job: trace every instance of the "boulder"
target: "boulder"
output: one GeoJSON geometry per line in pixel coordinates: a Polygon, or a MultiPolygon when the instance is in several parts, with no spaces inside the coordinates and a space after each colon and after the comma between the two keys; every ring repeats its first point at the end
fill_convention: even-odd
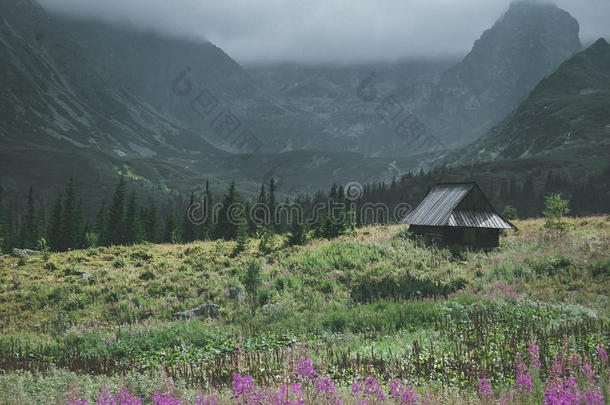
{"type": "Polygon", "coordinates": [[[234,299],[238,299],[244,295],[243,288],[239,287],[232,287],[228,289],[228,292],[229,298],[234,299]]]}
{"type": "Polygon", "coordinates": [[[216,317],[219,310],[219,306],[215,304],[205,304],[197,308],[190,310],[173,314],[172,318],[175,320],[184,319],[188,319],[201,316],[210,317],[216,317]]]}
{"type": "Polygon", "coordinates": [[[90,279],[91,275],[89,272],[85,271],[74,270],[72,273],[72,275],[78,276],[82,279],[86,280],[90,279]]]}
{"type": "Polygon", "coordinates": [[[42,252],[28,249],[23,249],[13,248],[12,253],[13,256],[17,258],[21,258],[31,256],[38,256],[42,255],[42,252]]]}

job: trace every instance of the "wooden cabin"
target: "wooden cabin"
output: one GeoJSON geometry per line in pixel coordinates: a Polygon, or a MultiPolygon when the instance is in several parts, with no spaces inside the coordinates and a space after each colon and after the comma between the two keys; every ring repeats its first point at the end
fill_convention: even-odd
{"type": "Polygon", "coordinates": [[[499,237],[502,230],[517,228],[499,215],[476,183],[447,183],[437,185],[413,211],[400,222],[410,225],[410,231],[440,245],[456,245],[473,249],[491,249],[499,246],[499,237]]]}

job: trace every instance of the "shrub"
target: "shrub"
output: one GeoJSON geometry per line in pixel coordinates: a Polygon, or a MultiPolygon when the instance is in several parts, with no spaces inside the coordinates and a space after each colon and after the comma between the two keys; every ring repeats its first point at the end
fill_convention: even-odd
{"type": "Polygon", "coordinates": [[[324,293],[325,294],[331,294],[335,291],[336,285],[336,283],[332,280],[326,279],[321,283],[320,287],[320,291],[324,293]]]}
{"type": "Polygon", "coordinates": [[[510,205],[506,205],[504,209],[501,214],[502,217],[508,220],[513,220],[518,219],[517,210],[513,207],[510,205]]]}
{"type": "Polygon", "coordinates": [[[148,269],[141,273],[138,279],[146,281],[153,280],[155,279],[155,275],[153,271],[150,269],[148,269]]]}
{"type": "Polygon", "coordinates": [[[569,201],[561,198],[560,194],[553,193],[546,196],[545,199],[545,206],[542,214],[546,217],[545,227],[551,229],[565,229],[566,225],[562,222],[562,218],[569,213],[569,201]]]}
{"type": "Polygon", "coordinates": [[[253,313],[255,313],[259,300],[258,299],[258,295],[260,288],[262,284],[262,275],[261,277],[262,265],[258,260],[252,259],[247,264],[246,272],[243,275],[242,282],[244,286],[250,302],[251,308],[253,313]]]}
{"type": "Polygon", "coordinates": [[[593,277],[606,276],[610,276],[610,258],[603,258],[594,261],[589,264],[590,271],[593,277]]]}

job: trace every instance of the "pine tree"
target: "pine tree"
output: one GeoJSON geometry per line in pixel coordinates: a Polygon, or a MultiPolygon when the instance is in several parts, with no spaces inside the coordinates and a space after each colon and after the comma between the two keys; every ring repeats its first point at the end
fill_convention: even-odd
{"type": "Polygon", "coordinates": [[[71,242],[71,248],[75,249],[79,249],[84,247],[85,241],[85,237],[87,225],[84,217],[83,200],[79,199],[77,203],[74,211],[73,220],[73,232],[71,242]]]}
{"type": "Polygon", "coordinates": [[[94,231],[97,235],[98,241],[104,242],[108,240],[107,236],[108,224],[108,211],[103,202],[100,208],[96,217],[96,222],[95,226],[94,231]]]}
{"type": "Polygon", "coordinates": [[[57,198],[50,216],[48,229],[47,236],[51,250],[56,251],[62,251],[62,200],[60,194],[57,198]]]}
{"type": "Polygon", "coordinates": [[[149,208],[144,210],[142,217],[145,234],[145,239],[150,242],[157,242],[159,239],[159,228],[157,208],[152,201],[149,208]]]}
{"type": "Polygon", "coordinates": [[[4,190],[0,180],[0,253],[8,250],[7,243],[7,229],[5,211],[3,198],[4,190]]]}
{"type": "Polygon", "coordinates": [[[136,191],[131,192],[124,220],[124,229],[123,233],[124,237],[124,243],[129,244],[134,244],[142,241],[144,232],[140,216],[140,211],[137,204],[136,191]]]}
{"type": "Polygon", "coordinates": [[[175,213],[172,211],[168,216],[166,223],[166,226],[164,234],[164,241],[168,243],[180,243],[181,239],[181,234],[178,223],[178,219],[175,213]]]}
{"type": "Polygon", "coordinates": [[[26,209],[22,220],[22,224],[20,233],[20,244],[22,248],[31,249],[35,249],[39,238],[41,238],[39,222],[39,216],[34,204],[33,189],[30,187],[27,199],[26,209]]]}
{"type": "Polygon", "coordinates": [[[235,240],[237,236],[239,226],[245,225],[245,211],[241,205],[241,200],[235,186],[234,180],[230,185],[222,201],[222,207],[219,213],[218,223],[216,226],[216,230],[215,235],[217,239],[235,240]]]}
{"type": "Polygon", "coordinates": [[[264,184],[262,184],[261,187],[257,201],[257,203],[264,204],[267,202],[267,198],[264,184]]]}
{"type": "Polygon", "coordinates": [[[276,218],[276,205],[277,205],[275,193],[276,189],[275,179],[272,177],[269,183],[269,192],[267,202],[269,208],[271,228],[276,232],[280,231],[281,224],[280,223],[279,218],[276,218]]]}
{"type": "Polygon", "coordinates": [[[124,241],[124,234],[123,236],[125,213],[125,203],[126,189],[124,177],[125,176],[121,175],[117,186],[115,190],[109,214],[107,238],[106,244],[113,245],[122,244],[124,241]]]}
{"type": "Polygon", "coordinates": [[[204,198],[204,206],[202,209],[206,210],[206,220],[204,224],[200,228],[200,239],[205,240],[213,239],[212,238],[214,234],[214,221],[212,217],[212,213],[213,197],[210,189],[209,180],[206,182],[204,198]]]}
{"type": "Polygon", "coordinates": [[[306,228],[304,224],[299,217],[298,219],[293,219],[291,225],[290,230],[290,234],[288,240],[288,244],[291,246],[297,246],[302,245],[306,243],[306,228]]]}
{"type": "Polygon", "coordinates": [[[75,217],[76,203],[74,188],[74,183],[71,177],[66,190],[66,194],[62,206],[63,210],[61,220],[60,243],[60,250],[64,251],[73,248],[73,243],[77,236],[76,237],[78,231],[75,217]]]}
{"type": "MultiPolygon", "coordinates": [[[[197,239],[196,225],[193,222],[189,216],[189,211],[188,206],[184,214],[183,227],[183,234],[182,238],[184,242],[188,243],[192,242],[197,239]]],[[[193,206],[195,202],[195,197],[194,193],[191,193],[189,207],[193,206]]]]}

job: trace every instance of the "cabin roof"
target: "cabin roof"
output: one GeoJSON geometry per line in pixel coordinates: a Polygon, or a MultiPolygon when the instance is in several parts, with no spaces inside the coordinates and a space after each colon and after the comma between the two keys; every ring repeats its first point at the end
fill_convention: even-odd
{"type": "Polygon", "coordinates": [[[447,183],[439,184],[433,189],[429,193],[414,211],[405,217],[401,222],[403,224],[431,226],[467,227],[501,229],[516,229],[511,223],[503,218],[497,213],[475,182],[467,183],[447,183]],[[465,205],[465,200],[469,201],[465,205]]]}

